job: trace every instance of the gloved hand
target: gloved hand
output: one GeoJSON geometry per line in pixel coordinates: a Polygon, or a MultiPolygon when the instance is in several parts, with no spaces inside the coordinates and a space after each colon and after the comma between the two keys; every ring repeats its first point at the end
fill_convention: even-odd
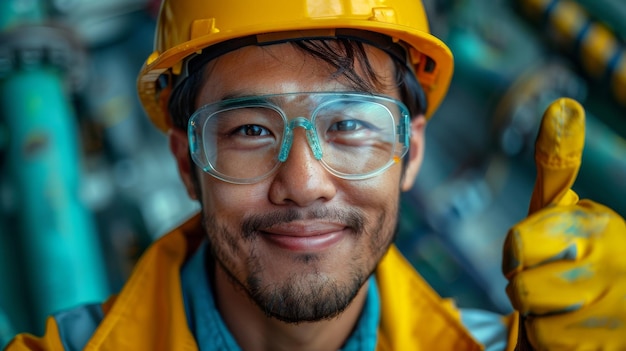
{"type": "Polygon", "coordinates": [[[509,282],[506,291],[515,309],[520,312],[520,338],[517,345],[520,350],[626,350],[626,225],[623,218],[609,208],[588,200],[579,201],[578,196],[571,189],[580,167],[584,140],[584,109],[572,99],[560,99],[551,104],[544,115],[535,147],[537,177],[527,218],[516,225],[509,231],[504,246],[503,271],[509,282]]]}

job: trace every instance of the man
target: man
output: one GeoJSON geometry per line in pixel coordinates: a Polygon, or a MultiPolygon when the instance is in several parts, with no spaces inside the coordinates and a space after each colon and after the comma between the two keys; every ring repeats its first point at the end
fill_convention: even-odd
{"type": "Polygon", "coordinates": [[[580,163],[584,126],[582,109],[572,100],[560,100],[547,113],[538,142],[538,180],[531,206],[532,215],[512,230],[505,246],[504,270],[511,283],[507,292],[523,317],[520,327],[517,313],[507,318],[458,310],[431,290],[393,246],[400,192],[410,189],[422,163],[425,124],[444,97],[452,74],[452,57],[446,46],[430,34],[421,2],[410,0],[363,1],[212,1],[166,0],[162,7],[156,37],[156,48],[139,75],[139,92],[146,111],[156,126],[166,132],[188,194],[202,204],[202,212],[156,242],[144,255],[121,293],[104,304],[85,306],[50,317],[45,337],[18,336],[8,349],[205,350],[513,350],[517,345],[539,349],[626,349],[626,292],[624,281],[626,234],[623,219],[608,209],[591,202],[580,202],[570,189],[580,163]]]}

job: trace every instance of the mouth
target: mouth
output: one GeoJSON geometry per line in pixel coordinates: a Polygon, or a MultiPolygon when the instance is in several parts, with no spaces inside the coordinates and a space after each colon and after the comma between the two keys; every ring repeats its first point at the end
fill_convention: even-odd
{"type": "Polygon", "coordinates": [[[274,226],[265,230],[260,231],[262,237],[271,244],[289,251],[306,253],[315,252],[320,252],[328,249],[340,242],[349,232],[348,228],[343,225],[335,224],[324,224],[314,223],[312,224],[291,222],[274,226]]]}

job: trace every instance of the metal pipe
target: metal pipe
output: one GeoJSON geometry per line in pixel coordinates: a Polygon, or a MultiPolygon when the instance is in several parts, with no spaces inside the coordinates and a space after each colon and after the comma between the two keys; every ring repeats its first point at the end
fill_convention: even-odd
{"type": "Polygon", "coordinates": [[[2,1],[2,31],[0,35],[0,118],[8,133],[4,171],[16,199],[16,228],[10,229],[18,243],[20,260],[0,263],[5,264],[26,280],[29,313],[37,324],[32,325],[29,332],[38,333],[42,331],[44,318],[54,312],[83,302],[103,300],[109,293],[98,234],[92,215],[81,201],[79,194],[81,175],[81,158],[77,120],[69,95],[69,89],[75,81],[80,52],[73,51],[75,44],[67,35],[69,31],[45,25],[45,3],[41,1],[13,1],[2,1]]]}

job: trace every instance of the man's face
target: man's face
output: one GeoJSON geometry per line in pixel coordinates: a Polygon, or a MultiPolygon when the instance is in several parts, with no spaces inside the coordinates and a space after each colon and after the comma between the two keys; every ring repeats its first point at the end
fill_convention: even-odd
{"type": "MultiPolygon", "coordinates": [[[[198,171],[205,229],[219,269],[231,277],[232,283],[239,285],[265,313],[287,322],[314,321],[333,317],[346,308],[373,271],[393,240],[397,219],[400,190],[409,190],[421,163],[424,119],[420,117],[414,120],[407,168],[404,177],[400,162],[378,176],[363,180],[345,180],[332,175],[313,156],[302,128],[296,128],[292,147],[287,159],[274,174],[257,183],[241,185],[227,183],[198,171]]],[[[296,92],[341,91],[352,90],[327,64],[304,54],[287,43],[263,47],[246,47],[227,54],[209,63],[206,73],[206,81],[198,95],[197,107],[233,96],[296,92]]],[[[377,49],[367,48],[370,63],[387,88],[375,92],[399,99],[395,86],[393,64],[387,55],[377,49]]],[[[183,178],[191,195],[195,197],[188,157],[183,147],[173,146],[183,178]]],[[[185,145],[187,137],[183,136],[173,138],[171,143],[185,145]]]]}

